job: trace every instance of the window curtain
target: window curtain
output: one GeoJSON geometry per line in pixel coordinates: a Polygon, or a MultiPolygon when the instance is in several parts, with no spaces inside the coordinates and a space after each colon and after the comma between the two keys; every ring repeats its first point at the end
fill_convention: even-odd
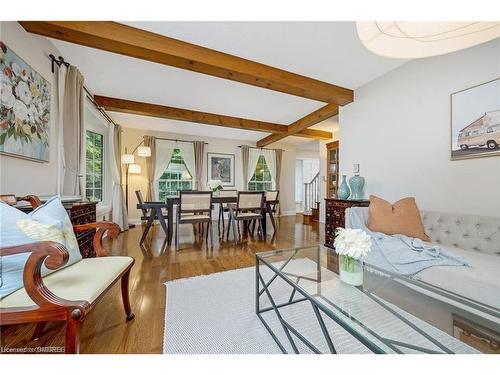
{"type": "Polygon", "coordinates": [[[253,148],[249,148],[248,167],[247,175],[246,180],[246,187],[248,190],[248,184],[255,172],[256,167],[262,150],[261,149],[253,148]]]}
{"type": "Polygon", "coordinates": [[[195,186],[197,190],[203,190],[202,181],[202,176],[204,164],[204,154],[205,142],[203,141],[195,141],[194,144],[195,169],[195,186]]]}
{"type": "Polygon", "coordinates": [[[280,182],[282,162],[282,158],[283,150],[275,150],[276,160],[276,169],[275,188],[276,190],[280,190],[280,182]]]}
{"type": "Polygon", "coordinates": [[[121,148],[121,126],[110,123],[109,125],[108,142],[108,160],[110,161],[108,164],[111,170],[112,186],[112,197],[111,201],[112,217],[112,221],[119,225],[122,231],[128,229],[128,218],[123,189],[122,187],[121,170],[121,156],[120,152],[121,148]]]}
{"type": "Polygon", "coordinates": [[[75,66],[70,66],[67,70],[65,82],[65,86],[63,102],[63,144],[67,146],[64,149],[64,175],[62,195],[84,195],[84,183],[83,179],[85,163],[85,137],[84,114],[84,91],[83,89],[84,79],[82,75],[75,66]]]}
{"type": "Polygon", "coordinates": [[[268,168],[272,178],[274,181],[274,188],[278,185],[277,181],[276,160],[276,151],[272,149],[262,149],[261,152],[265,159],[268,168]]]}
{"type": "Polygon", "coordinates": [[[246,185],[247,186],[243,188],[244,190],[248,189],[248,184],[246,183],[247,179],[248,171],[249,153],[249,149],[251,149],[247,146],[241,146],[242,166],[242,174],[244,186],[246,185]]]}
{"type": "Polygon", "coordinates": [[[64,98],[66,78],[67,68],[63,63],[59,68],[56,64],[56,69],[55,79],[56,77],[55,93],[57,109],[57,143],[58,147],[57,152],[57,194],[61,195],[63,190],[64,172],[64,149],[63,128],[64,98]]]}
{"type": "Polygon", "coordinates": [[[193,142],[177,142],[177,148],[179,149],[187,169],[194,180],[196,180],[196,170],[195,155],[195,151],[193,142]]]}
{"type": "Polygon", "coordinates": [[[144,136],[144,145],[151,148],[151,156],[146,158],[146,176],[147,182],[146,201],[154,201],[154,181],[156,158],[156,146],[155,137],[151,136],[144,136]]]}
{"type": "Polygon", "coordinates": [[[177,146],[176,142],[155,139],[155,159],[153,184],[154,200],[159,200],[159,191],[158,186],[159,180],[167,168],[169,164],[172,157],[174,151],[177,146]]]}

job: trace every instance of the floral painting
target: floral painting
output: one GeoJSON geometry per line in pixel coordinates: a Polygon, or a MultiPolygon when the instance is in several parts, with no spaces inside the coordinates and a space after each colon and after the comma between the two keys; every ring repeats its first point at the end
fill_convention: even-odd
{"type": "Polygon", "coordinates": [[[0,80],[1,84],[0,107],[0,153],[47,162],[49,158],[49,127],[50,105],[50,84],[9,48],[4,43],[0,42],[0,80]]]}

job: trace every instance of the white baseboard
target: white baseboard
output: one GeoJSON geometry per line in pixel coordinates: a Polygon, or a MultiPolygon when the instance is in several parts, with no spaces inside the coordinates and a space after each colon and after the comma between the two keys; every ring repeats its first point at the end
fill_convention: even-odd
{"type": "Polygon", "coordinates": [[[296,214],[296,212],[294,211],[281,211],[280,213],[280,217],[289,216],[295,216],[296,214]]]}

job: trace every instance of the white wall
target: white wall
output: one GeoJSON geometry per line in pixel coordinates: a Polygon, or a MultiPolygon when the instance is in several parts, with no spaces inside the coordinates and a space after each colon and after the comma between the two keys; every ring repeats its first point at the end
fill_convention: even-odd
{"type": "Polygon", "coordinates": [[[27,33],[17,22],[0,22],[1,40],[35,70],[51,83],[51,107],[49,145],[49,163],[40,163],[4,155],[0,155],[0,194],[7,194],[12,193],[18,195],[32,194],[43,195],[55,194],[57,190],[57,165],[56,126],[54,86],[55,85],[48,55],[52,53],[57,56],[61,54],[46,38],[27,33]]]}
{"type": "MultiPolygon", "coordinates": [[[[254,142],[245,142],[237,140],[205,137],[201,138],[195,135],[176,134],[172,133],[149,131],[140,129],[123,128],[122,147],[126,147],[129,151],[135,148],[142,140],[144,135],[152,135],[165,138],[187,140],[203,140],[209,144],[205,146],[205,158],[202,181],[206,185],[207,177],[207,171],[206,152],[213,152],[227,153],[235,155],[235,189],[242,190],[247,190],[243,183],[243,178],[241,170],[241,149],[237,146],[244,145],[254,146],[254,142]]],[[[281,144],[273,144],[272,148],[280,148],[285,150],[282,159],[282,169],[280,183],[280,199],[281,211],[283,215],[295,214],[294,192],[295,182],[295,167],[296,149],[290,146],[281,144]]],[[[135,190],[142,190],[144,197],[147,189],[147,184],[145,173],[129,176],[129,215],[131,222],[137,222],[140,217],[140,213],[135,207],[137,201],[135,195],[135,190]]],[[[144,172],[146,169],[145,162],[145,158],[136,157],[136,163],[140,164],[144,172]]]]}
{"type": "Polygon", "coordinates": [[[500,77],[500,39],[473,48],[446,55],[412,61],[356,90],[354,102],[340,109],[340,168],[342,173],[351,176],[354,163],[360,163],[361,173],[366,179],[366,195],[372,193],[391,201],[407,196],[415,196],[421,209],[500,216],[500,156],[454,161],[450,161],[450,94],[500,77]]]}

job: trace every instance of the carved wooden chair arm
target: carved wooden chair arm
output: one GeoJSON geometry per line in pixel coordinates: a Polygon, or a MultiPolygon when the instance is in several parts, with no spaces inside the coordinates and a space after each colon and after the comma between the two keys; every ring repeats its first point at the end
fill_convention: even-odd
{"type": "Polygon", "coordinates": [[[28,195],[26,196],[20,197],[16,197],[16,200],[19,201],[28,201],[31,205],[33,209],[34,209],[42,205],[42,203],[38,196],[32,195],[28,195]]]}
{"type": "Polygon", "coordinates": [[[97,229],[93,239],[93,244],[95,252],[98,257],[107,256],[106,252],[102,245],[102,239],[104,234],[108,231],[108,237],[112,239],[117,237],[120,232],[120,227],[116,223],[105,221],[100,222],[91,223],[75,225],[74,224],[73,228],[76,233],[93,229],[97,229]]]}
{"type": "Polygon", "coordinates": [[[42,309],[48,310],[57,307],[62,307],[70,309],[74,315],[82,314],[91,305],[86,301],[72,301],[63,299],[53,294],[46,286],[43,282],[41,274],[41,268],[43,264],[49,269],[55,270],[65,265],[69,258],[69,254],[66,248],[62,244],[51,241],[43,241],[17,246],[0,248],[0,256],[5,256],[26,253],[31,253],[26,262],[23,273],[23,282],[25,290],[31,299],[42,309]]]}

